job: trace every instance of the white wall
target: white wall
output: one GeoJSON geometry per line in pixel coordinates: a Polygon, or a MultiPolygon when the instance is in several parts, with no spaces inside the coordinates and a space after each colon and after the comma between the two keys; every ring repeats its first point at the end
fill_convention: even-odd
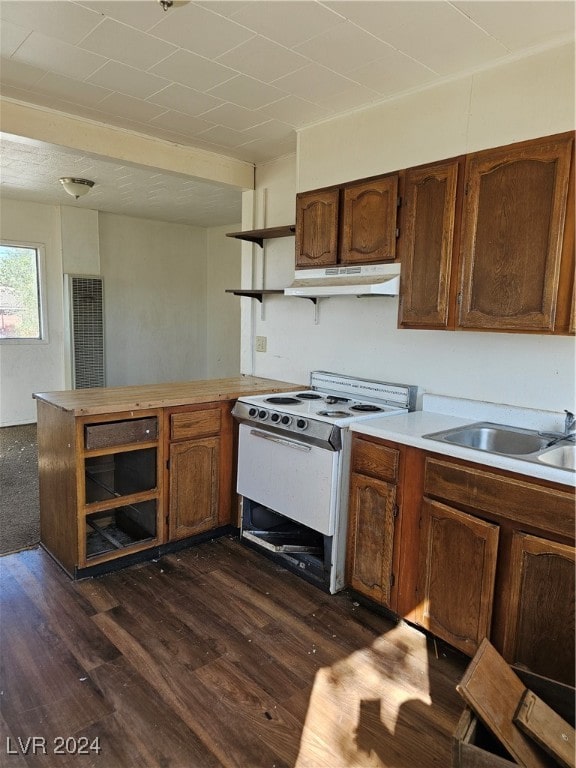
{"type": "Polygon", "coordinates": [[[46,339],[40,342],[0,342],[0,426],[36,422],[36,404],[32,397],[34,392],[62,389],[64,385],[64,352],[62,318],[62,265],[60,211],[59,207],[2,199],[0,222],[0,237],[4,240],[44,245],[44,271],[46,339]]]}
{"type": "Polygon", "coordinates": [[[241,228],[239,224],[208,229],[101,213],[71,206],[53,206],[1,199],[0,237],[7,240],[38,243],[44,246],[47,325],[47,340],[40,343],[0,343],[0,426],[35,422],[37,413],[32,393],[70,388],[69,331],[63,303],[63,274],[102,274],[104,281],[107,385],[116,386],[239,375],[240,365],[240,299],[223,291],[240,285],[241,255],[239,242],[224,235],[241,228]]]}
{"type": "Polygon", "coordinates": [[[108,387],[205,378],[207,370],[207,277],[206,254],[207,230],[200,228],[102,213],[99,217],[100,260],[104,284],[105,309],[106,377],[108,387]]]}
{"type": "MultiPolygon", "coordinates": [[[[321,369],[419,385],[422,391],[552,410],[574,409],[575,353],[573,338],[537,335],[397,330],[398,298],[332,298],[319,301],[319,323],[315,324],[313,303],[303,299],[274,297],[265,300],[263,315],[254,307],[243,315],[243,371],[291,381],[307,382],[311,370],[321,369]],[[267,353],[253,353],[251,333],[267,337],[267,353]]],[[[411,166],[493,146],[574,129],[574,59],[572,47],[562,47],[411,95],[304,130],[300,134],[296,170],[288,160],[258,168],[256,178],[256,206],[266,189],[267,227],[294,222],[294,193],[411,166]]],[[[284,287],[292,280],[295,242],[290,238],[269,242],[271,251],[266,262],[266,287],[284,287]]],[[[244,259],[244,285],[259,281],[258,266],[244,259]]]]}
{"type": "Polygon", "coordinates": [[[238,288],[241,284],[241,249],[240,242],[233,238],[226,237],[226,233],[241,230],[241,224],[208,229],[207,236],[207,378],[221,378],[240,375],[240,299],[232,294],[226,293],[226,289],[238,288]]]}
{"type": "MultiPolygon", "coordinates": [[[[64,274],[81,275],[100,275],[100,269],[98,219],[98,212],[94,210],[65,206],[61,206],[60,211],[62,250],[62,267],[64,274]]],[[[68,304],[67,294],[65,289],[64,294],[64,311],[63,324],[64,346],[64,386],[67,390],[72,387],[72,336],[70,322],[70,308],[68,304]]]]}

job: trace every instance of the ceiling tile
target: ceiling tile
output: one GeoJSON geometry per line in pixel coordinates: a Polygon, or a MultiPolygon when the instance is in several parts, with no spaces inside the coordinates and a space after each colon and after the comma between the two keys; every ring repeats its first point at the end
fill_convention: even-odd
{"type": "Polygon", "coordinates": [[[281,100],[261,109],[262,114],[279,120],[296,128],[330,117],[334,115],[333,111],[319,106],[296,96],[289,96],[281,100]]]}
{"type": "Polygon", "coordinates": [[[544,44],[560,35],[568,35],[574,32],[576,3],[557,0],[551,2],[501,1],[495,3],[474,1],[454,2],[455,6],[509,49],[514,50],[544,44]]]}
{"type": "Polygon", "coordinates": [[[266,139],[270,141],[276,140],[279,141],[295,141],[295,131],[293,127],[285,123],[272,119],[248,129],[243,132],[248,139],[255,140],[266,139]]]}
{"type": "Polygon", "coordinates": [[[267,162],[282,156],[290,155],[296,152],[296,139],[289,141],[285,141],[280,143],[271,141],[258,140],[245,144],[238,148],[239,152],[244,151],[246,159],[250,158],[252,162],[267,162]]]}
{"type": "Polygon", "coordinates": [[[267,104],[274,102],[287,95],[287,93],[273,86],[258,81],[252,78],[243,75],[239,75],[221,84],[210,90],[210,94],[219,98],[249,109],[257,109],[267,104]]]}
{"type": "Polygon", "coordinates": [[[148,102],[130,97],[117,93],[113,93],[98,104],[98,109],[105,113],[136,121],[146,122],[156,117],[166,110],[162,109],[164,108],[153,105],[148,102]]]}
{"type": "Polygon", "coordinates": [[[169,81],[152,74],[136,69],[115,61],[109,61],[101,68],[88,78],[88,82],[137,98],[145,99],[168,85],[169,81]]]}
{"type": "Polygon", "coordinates": [[[30,33],[30,29],[25,29],[9,22],[3,20],[0,26],[0,51],[3,57],[10,57],[24,41],[30,33]]]}
{"type": "Polygon", "coordinates": [[[53,95],[58,98],[69,102],[91,106],[98,104],[102,99],[111,94],[111,90],[94,85],[69,78],[53,73],[47,73],[33,88],[33,90],[38,90],[43,93],[53,95]]]}
{"type": "Polygon", "coordinates": [[[348,90],[346,90],[317,100],[320,104],[334,111],[340,113],[357,109],[369,105],[374,102],[382,99],[382,94],[361,85],[352,85],[348,90]]]}
{"type": "Polygon", "coordinates": [[[196,137],[192,138],[190,134],[179,133],[178,131],[163,128],[157,123],[151,122],[147,123],[140,123],[134,126],[134,129],[143,134],[156,138],[162,139],[186,146],[195,146],[197,142],[196,137]]]}
{"type": "Polygon", "coordinates": [[[283,90],[302,98],[312,101],[349,89],[353,83],[348,79],[328,69],[316,64],[311,64],[306,67],[276,80],[274,84],[283,90]]]}
{"type": "Polygon", "coordinates": [[[183,50],[179,50],[152,68],[152,72],[161,76],[172,79],[176,82],[196,89],[200,91],[207,90],[233,77],[236,73],[232,70],[217,63],[183,50]]]}
{"type": "Polygon", "coordinates": [[[200,138],[219,146],[229,147],[236,147],[245,142],[245,138],[241,132],[222,125],[217,125],[200,134],[200,138]]]}
{"type": "Polygon", "coordinates": [[[446,0],[409,0],[385,0],[387,2],[370,0],[330,0],[324,3],[329,8],[365,30],[376,36],[386,39],[397,28],[416,22],[425,5],[437,5],[446,4],[446,0]]]}
{"type": "Polygon", "coordinates": [[[158,125],[183,135],[196,135],[215,125],[213,122],[172,110],[170,110],[151,120],[152,125],[158,125]]]}
{"type": "Polygon", "coordinates": [[[316,62],[337,72],[345,74],[352,70],[385,56],[390,46],[386,43],[350,23],[344,23],[336,26],[296,47],[295,50],[316,62]]]}
{"type": "Polygon", "coordinates": [[[19,25],[23,28],[39,32],[47,36],[72,44],[77,43],[100,23],[101,17],[96,13],[88,9],[70,2],[47,2],[43,0],[2,0],[0,4],[0,19],[19,25]]]}
{"type": "Polygon", "coordinates": [[[88,1],[80,0],[79,4],[100,14],[116,20],[143,31],[149,30],[163,19],[164,13],[160,5],[152,0],[98,0],[88,1]]]}
{"type": "Polygon", "coordinates": [[[216,124],[225,126],[234,130],[241,131],[265,121],[265,119],[259,111],[253,111],[228,103],[226,103],[203,114],[203,118],[216,124]]]}
{"type": "Polygon", "coordinates": [[[417,18],[410,23],[393,31],[393,46],[441,75],[448,75],[482,66],[488,63],[493,63],[507,53],[507,49],[491,37],[456,9],[448,5],[433,3],[424,3],[417,18]]]}
{"type": "Polygon", "coordinates": [[[249,4],[249,0],[204,0],[196,2],[196,5],[209,9],[225,17],[233,17],[240,11],[242,7],[249,4]]]}
{"type": "Polygon", "coordinates": [[[308,59],[284,47],[262,37],[258,36],[219,57],[218,62],[264,82],[269,82],[295,71],[301,68],[309,63],[308,59]]]}
{"type": "Polygon", "coordinates": [[[343,22],[342,17],[320,4],[311,2],[299,2],[299,0],[276,0],[272,2],[260,2],[260,0],[254,0],[244,4],[242,8],[233,16],[234,20],[266,37],[290,48],[300,44],[314,36],[323,32],[335,25],[343,22]]]}
{"type": "Polygon", "coordinates": [[[164,18],[150,31],[153,35],[174,44],[208,58],[214,58],[248,40],[254,36],[253,32],[221,16],[194,4],[189,4],[180,8],[175,8],[165,14],[164,18]]]}
{"type": "Polygon", "coordinates": [[[404,54],[389,47],[386,55],[382,59],[372,62],[368,65],[351,71],[348,76],[355,81],[379,93],[384,96],[388,96],[406,90],[424,86],[436,77],[433,71],[404,54]]]}
{"type": "Polygon", "coordinates": [[[37,32],[33,32],[15,52],[12,58],[41,68],[68,76],[72,73],[79,79],[83,79],[91,74],[105,62],[104,58],[93,53],[83,50],[50,37],[45,36],[37,32]]]}
{"type": "Polygon", "coordinates": [[[2,83],[21,88],[28,88],[32,86],[42,78],[46,71],[12,59],[2,58],[0,64],[0,70],[2,83]]]}
{"type": "Polygon", "coordinates": [[[80,47],[84,49],[138,68],[147,69],[160,61],[175,51],[175,47],[165,42],[152,37],[119,22],[106,18],[96,29],[81,42],[80,47]]]}
{"type": "Polygon", "coordinates": [[[222,100],[208,94],[200,92],[179,84],[172,84],[151,96],[148,100],[152,103],[176,110],[193,116],[201,114],[222,104],[222,100]]]}

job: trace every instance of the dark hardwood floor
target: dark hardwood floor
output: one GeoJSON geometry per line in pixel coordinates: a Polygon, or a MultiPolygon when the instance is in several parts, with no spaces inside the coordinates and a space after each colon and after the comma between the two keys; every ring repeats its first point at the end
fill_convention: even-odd
{"type": "Polygon", "coordinates": [[[347,591],[331,597],[230,538],[218,539],[153,562],[73,583],[41,548],[0,558],[0,765],[10,768],[65,766],[69,768],[193,768],[220,766],[243,768],[336,768],[374,766],[390,768],[450,767],[450,739],[463,705],[455,689],[468,660],[402,622],[397,625],[356,602],[347,591]]]}

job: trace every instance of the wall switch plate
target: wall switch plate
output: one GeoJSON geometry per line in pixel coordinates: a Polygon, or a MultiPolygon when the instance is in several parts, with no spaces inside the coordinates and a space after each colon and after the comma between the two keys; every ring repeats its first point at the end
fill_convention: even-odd
{"type": "Polygon", "coordinates": [[[255,351],[260,352],[266,352],[267,346],[267,336],[255,336],[255,351]]]}

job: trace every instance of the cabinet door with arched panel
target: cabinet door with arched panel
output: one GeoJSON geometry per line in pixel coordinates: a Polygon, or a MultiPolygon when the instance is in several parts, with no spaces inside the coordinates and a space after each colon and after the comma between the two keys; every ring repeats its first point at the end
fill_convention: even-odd
{"type": "Polygon", "coordinates": [[[544,538],[515,531],[512,537],[510,577],[506,594],[508,605],[504,635],[503,654],[508,662],[526,667],[552,679],[573,685],[575,672],[575,648],[574,635],[575,613],[575,574],[576,552],[575,547],[548,540],[544,538]]]}
{"type": "Polygon", "coordinates": [[[457,324],[460,328],[492,330],[517,330],[553,332],[555,325],[574,138],[572,133],[479,152],[467,156],[460,259],[459,312],[457,324]]]}
{"type": "Polygon", "coordinates": [[[338,243],[339,205],[340,193],[338,188],[297,194],[296,202],[296,230],[295,235],[296,257],[296,268],[319,268],[336,264],[338,257],[338,243]]]}

